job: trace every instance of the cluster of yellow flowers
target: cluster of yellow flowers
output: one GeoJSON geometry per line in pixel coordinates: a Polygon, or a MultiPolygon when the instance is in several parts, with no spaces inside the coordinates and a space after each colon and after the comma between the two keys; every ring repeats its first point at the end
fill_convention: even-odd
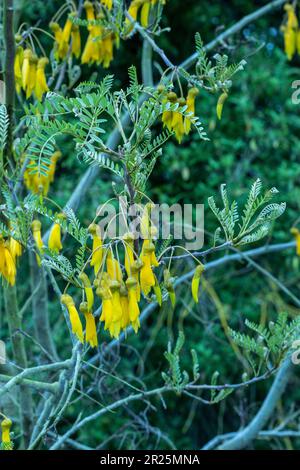
{"type": "Polygon", "coordinates": [[[18,241],[11,237],[5,240],[0,233],[0,274],[11,286],[15,285],[16,275],[17,270],[16,269],[17,262],[17,258],[21,256],[22,252],[22,245],[18,241]]]}
{"type": "Polygon", "coordinates": [[[296,15],[295,6],[294,4],[288,4],[290,3],[284,5],[284,8],[287,14],[287,18],[285,23],[281,28],[283,32],[284,38],[285,52],[287,56],[288,60],[291,60],[297,51],[300,55],[300,32],[298,19],[296,15]]]}
{"type": "Polygon", "coordinates": [[[2,434],[1,441],[2,449],[5,450],[12,450],[13,448],[13,446],[10,435],[11,425],[12,427],[12,421],[8,418],[6,418],[2,420],[1,424],[1,428],[2,434]]]}
{"type": "MultiPolygon", "coordinates": [[[[144,239],[140,255],[137,257],[134,250],[134,235],[129,232],[122,238],[124,249],[124,273],[121,267],[120,262],[115,258],[111,247],[104,247],[99,226],[94,223],[88,227],[93,240],[92,253],[89,266],[93,267],[95,276],[93,286],[88,276],[83,271],[79,276],[86,299],[80,305],[79,310],[85,315],[86,325],[85,341],[93,347],[98,345],[95,321],[92,311],[94,303],[94,287],[96,295],[102,300],[102,312],[99,320],[104,323],[104,330],[108,330],[111,336],[117,338],[122,330],[126,329],[130,324],[136,333],[140,326],[139,317],[140,313],[139,304],[142,292],[148,298],[152,288],[160,305],[162,300],[161,290],[152,268],[159,266],[155,253],[155,246],[152,238],[144,239]]],[[[83,330],[79,314],[72,297],[64,293],[61,300],[68,310],[73,332],[82,343],[84,340],[83,330]]],[[[149,233],[154,234],[154,228],[149,233]]],[[[147,214],[143,219],[146,220],[147,214]]]]}
{"type": "MultiPolygon", "coordinates": [[[[84,5],[87,20],[92,23],[87,26],[89,34],[84,48],[81,55],[81,38],[79,26],[72,21],[72,17],[75,18],[77,14],[73,12],[70,13],[63,28],[56,22],[51,22],[50,26],[55,38],[54,51],[55,59],[60,60],[65,59],[69,51],[73,55],[78,59],[81,56],[81,64],[91,64],[95,63],[98,65],[102,64],[104,68],[108,68],[113,58],[113,49],[115,44],[118,48],[119,42],[119,38],[111,29],[98,24],[92,24],[103,17],[103,13],[100,9],[96,14],[93,3],[89,1],[85,1],[84,5]]],[[[101,4],[109,10],[112,8],[112,0],[102,0],[101,4]]]]}
{"type": "Polygon", "coordinates": [[[49,61],[46,57],[38,58],[36,54],[29,48],[24,49],[21,45],[17,46],[14,67],[16,90],[19,95],[22,89],[25,93],[26,99],[30,98],[33,93],[40,102],[44,94],[49,90],[46,79],[45,72],[45,68],[49,61]]]}
{"type": "Polygon", "coordinates": [[[46,175],[41,173],[38,168],[36,162],[32,160],[29,164],[25,171],[24,176],[24,182],[27,189],[31,191],[35,194],[42,194],[43,196],[47,196],[49,189],[50,185],[54,180],[57,162],[61,155],[61,151],[57,151],[53,153],[50,159],[50,163],[47,165],[47,170],[43,170],[48,174],[46,175]]]}
{"type": "MultiPolygon", "coordinates": [[[[135,21],[137,21],[139,13],[140,13],[140,24],[144,27],[148,27],[149,23],[149,17],[151,6],[157,5],[158,1],[162,4],[166,4],[166,0],[132,0],[129,7],[128,11],[128,15],[135,21]]],[[[130,19],[126,17],[126,23],[130,25],[130,19]]]]}
{"type": "Polygon", "coordinates": [[[176,92],[169,92],[163,100],[164,103],[170,102],[172,104],[178,103],[179,107],[187,106],[186,113],[193,113],[188,117],[184,117],[180,112],[176,111],[165,111],[162,116],[162,120],[164,127],[167,127],[170,132],[174,131],[177,141],[181,143],[183,136],[189,134],[191,127],[191,119],[189,119],[195,115],[195,99],[199,92],[198,88],[194,87],[189,89],[186,99],[182,97],[178,98],[176,92]]]}

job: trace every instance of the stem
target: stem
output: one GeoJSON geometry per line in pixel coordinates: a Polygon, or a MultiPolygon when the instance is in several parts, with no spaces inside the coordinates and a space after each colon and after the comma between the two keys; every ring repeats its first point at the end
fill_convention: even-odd
{"type": "Polygon", "coordinates": [[[5,152],[7,162],[13,162],[13,139],[14,117],[15,95],[15,80],[14,71],[15,49],[14,26],[14,17],[13,0],[4,0],[4,30],[5,52],[5,104],[6,104],[9,121],[7,137],[7,142],[5,152]]]}
{"type": "MultiPolygon", "coordinates": [[[[4,298],[6,314],[9,327],[11,341],[12,343],[13,355],[16,365],[23,369],[27,369],[27,358],[23,335],[21,334],[22,326],[22,319],[19,313],[19,309],[17,304],[16,289],[16,287],[4,287],[4,298]]],[[[28,443],[29,443],[33,418],[32,419],[33,414],[32,410],[33,406],[31,393],[25,386],[21,385],[20,388],[20,404],[19,408],[21,428],[22,437],[20,446],[26,448],[28,443]]]]}

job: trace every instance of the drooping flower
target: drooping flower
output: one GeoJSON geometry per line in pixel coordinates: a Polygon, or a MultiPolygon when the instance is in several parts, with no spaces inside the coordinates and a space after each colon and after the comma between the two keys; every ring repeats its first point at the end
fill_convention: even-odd
{"type": "Polygon", "coordinates": [[[128,232],[123,237],[125,245],[125,269],[128,277],[130,277],[131,276],[132,266],[134,262],[134,236],[132,233],[128,232]]]}
{"type": "MultiPolygon", "coordinates": [[[[42,254],[43,252],[43,246],[44,246],[41,234],[41,222],[38,220],[33,220],[32,224],[31,225],[33,236],[34,239],[39,253],[42,254]]],[[[39,266],[41,261],[39,254],[36,255],[36,256],[38,264],[39,266]]]]}
{"type": "Polygon", "coordinates": [[[217,116],[220,121],[222,117],[223,108],[224,104],[228,97],[228,94],[225,92],[223,92],[218,99],[216,110],[217,116]]]}
{"type": "Polygon", "coordinates": [[[61,238],[61,227],[59,223],[55,222],[52,227],[50,233],[48,241],[48,248],[57,253],[59,253],[62,249],[63,248],[61,238]]]}
{"type": "MultiPolygon", "coordinates": [[[[172,111],[167,110],[163,112],[162,117],[162,121],[165,128],[166,126],[169,131],[170,132],[172,131],[172,127],[173,113],[172,111]]],[[[177,100],[177,96],[176,93],[172,92],[169,92],[167,95],[165,100],[163,100],[164,103],[168,103],[175,104],[177,100]]]]}
{"type": "Polygon", "coordinates": [[[111,10],[113,6],[113,0],[101,0],[101,3],[109,10],[111,10]]]}
{"type": "Polygon", "coordinates": [[[25,92],[26,92],[28,85],[29,87],[30,73],[30,61],[32,57],[32,53],[31,49],[25,49],[23,55],[22,69],[21,74],[22,72],[22,87],[25,92]]]}
{"type": "Polygon", "coordinates": [[[94,301],[94,295],[90,280],[89,279],[86,273],[83,272],[79,274],[79,279],[82,281],[84,288],[87,302],[88,310],[91,311],[93,307],[94,301]]]}
{"type": "Polygon", "coordinates": [[[15,285],[16,275],[16,265],[12,255],[11,254],[8,243],[1,237],[0,238],[0,273],[12,287],[13,286],[15,285]]]}
{"type": "Polygon", "coordinates": [[[38,60],[37,66],[36,77],[35,90],[35,94],[39,102],[40,101],[41,101],[44,94],[49,91],[49,90],[46,79],[45,72],[45,68],[49,61],[46,57],[43,57],[38,60]]]}
{"type": "Polygon", "coordinates": [[[78,25],[74,25],[73,23],[71,36],[72,40],[72,53],[77,59],[80,57],[81,51],[81,42],[80,29],[78,25]]]}
{"type": "Polygon", "coordinates": [[[92,252],[92,256],[90,264],[94,269],[95,275],[97,275],[100,269],[102,263],[103,255],[103,247],[102,249],[103,243],[102,241],[100,227],[93,223],[88,228],[89,232],[92,236],[93,241],[92,252]]]}
{"type": "Polygon", "coordinates": [[[61,156],[61,151],[56,151],[51,157],[47,175],[41,174],[38,166],[35,161],[31,160],[24,174],[24,182],[26,187],[31,191],[36,194],[42,194],[45,196],[48,194],[50,183],[54,181],[54,177],[57,163],[57,161],[61,156]]]}
{"type": "Polygon", "coordinates": [[[100,318],[100,321],[104,322],[104,329],[107,330],[110,326],[112,321],[113,313],[112,294],[109,288],[102,287],[98,287],[96,291],[97,295],[102,299],[102,310],[100,318]]]}
{"type": "Polygon", "coordinates": [[[112,281],[110,285],[110,290],[112,294],[112,313],[111,322],[108,328],[112,337],[117,338],[118,338],[120,333],[122,321],[122,314],[123,316],[120,295],[120,290],[121,284],[117,281],[112,281]]]}
{"type": "Polygon", "coordinates": [[[88,303],[86,302],[82,302],[79,308],[80,310],[84,315],[86,323],[85,335],[85,339],[86,343],[89,343],[92,348],[94,348],[98,346],[98,341],[96,327],[95,319],[91,311],[92,310],[88,308],[88,303]]]}
{"type": "MultiPolygon", "coordinates": [[[[199,89],[195,87],[189,89],[186,101],[187,107],[186,112],[188,113],[192,113],[191,117],[195,116],[195,99],[196,97],[199,93],[199,89]]],[[[185,117],[184,120],[184,126],[185,134],[189,134],[191,127],[191,118],[189,117],[185,117]]]]}
{"type": "Polygon", "coordinates": [[[18,94],[20,94],[22,86],[22,68],[24,55],[24,51],[22,47],[18,46],[16,49],[16,52],[14,66],[14,72],[15,76],[16,90],[18,94]]]}
{"type": "Polygon", "coordinates": [[[201,276],[205,268],[203,264],[202,263],[198,265],[195,270],[191,285],[192,295],[195,302],[198,303],[198,293],[201,276]]]}
{"type": "Polygon", "coordinates": [[[140,279],[141,289],[143,293],[147,296],[150,292],[152,287],[155,286],[155,278],[153,273],[151,264],[152,254],[155,249],[154,244],[149,240],[144,240],[142,249],[141,258],[143,265],[140,272],[140,279]]]}
{"type": "Polygon", "coordinates": [[[142,26],[146,28],[148,27],[149,23],[149,16],[151,4],[151,0],[143,0],[143,4],[141,10],[141,19],[140,21],[142,26]]]}
{"type": "Polygon", "coordinates": [[[128,304],[129,318],[132,326],[135,332],[137,332],[140,326],[140,323],[139,318],[140,312],[137,297],[137,281],[133,277],[129,277],[126,281],[126,285],[128,292],[128,304]]]}
{"type": "Polygon", "coordinates": [[[2,438],[1,438],[3,450],[11,450],[13,449],[12,440],[11,442],[10,432],[12,424],[12,422],[10,419],[6,418],[1,422],[2,438]]]}
{"type": "Polygon", "coordinates": [[[17,258],[21,256],[22,254],[22,247],[21,243],[12,237],[11,237],[9,241],[9,250],[14,261],[16,263],[17,258]]]}
{"type": "Polygon", "coordinates": [[[68,311],[72,330],[73,334],[78,338],[81,343],[85,342],[84,341],[83,331],[81,321],[73,299],[70,295],[64,293],[61,297],[61,303],[66,306],[66,307],[68,311]]]}
{"type": "Polygon", "coordinates": [[[284,36],[284,40],[285,52],[289,61],[292,59],[296,51],[297,47],[297,43],[298,27],[299,27],[294,5],[292,4],[287,4],[283,6],[287,14],[287,19],[286,24],[283,25],[281,29],[282,29],[284,36]]]}
{"type": "Polygon", "coordinates": [[[115,280],[121,283],[122,279],[122,271],[119,263],[114,257],[110,250],[108,251],[106,259],[106,262],[107,272],[111,280],[115,280]]]}
{"type": "Polygon", "coordinates": [[[38,59],[36,55],[31,55],[30,59],[29,60],[29,74],[28,79],[27,86],[24,90],[26,93],[26,99],[30,98],[35,89],[36,83],[37,71],[37,67],[38,59]]]}
{"type": "Polygon", "coordinates": [[[129,312],[129,304],[128,293],[126,288],[125,285],[122,285],[120,291],[120,299],[122,310],[122,314],[121,327],[124,331],[127,327],[130,323],[129,312]]]}

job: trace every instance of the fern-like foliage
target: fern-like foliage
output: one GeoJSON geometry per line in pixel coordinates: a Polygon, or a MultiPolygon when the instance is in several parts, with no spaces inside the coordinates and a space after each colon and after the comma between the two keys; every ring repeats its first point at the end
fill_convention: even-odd
{"type": "Polygon", "coordinates": [[[237,201],[229,201],[225,184],[221,185],[220,191],[223,208],[217,207],[214,197],[208,198],[208,203],[212,211],[218,220],[220,225],[218,235],[219,238],[221,229],[227,242],[232,242],[235,246],[256,242],[268,234],[270,230],[272,222],[283,214],[286,207],[286,203],[270,203],[271,200],[278,192],[276,188],[272,188],[261,195],[262,189],[262,183],[258,178],[252,185],[245,205],[240,216],[237,201]]]}
{"type": "Polygon", "coordinates": [[[245,322],[246,327],[251,330],[254,336],[250,336],[244,333],[229,329],[229,333],[235,343],[240,347],[245,350],[246,356],[251,364],[255,363],[251,359],[252,356],[257,356],[269,368],[277,367],[285,356],[288,354],[294,341],[299,338],[300,328],[300,322],[299,317],[289,322],[287,313],[280,313],[275,323],[271,321],[267,327],[266,327],[247,320],[245,322]]]}

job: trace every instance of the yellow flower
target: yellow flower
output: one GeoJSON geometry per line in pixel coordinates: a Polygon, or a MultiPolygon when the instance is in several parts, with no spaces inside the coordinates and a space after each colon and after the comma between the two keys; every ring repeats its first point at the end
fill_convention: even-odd
{"type": "Polygon", "coordinates": [[[80,30],[78,25],[73,25],[72,28],[72,36],[71,34],[72,40],[72,53],[77,59],[80,57],[81,51],[81,41],[80,30]]]}
{"type": "Polygon", "coordinates": [[[6,450],[11,450],[14,448],[13,447],[10,436],[10,432],[12,424],[12,422],[10,419],[6,418],[1,422],[2,436],[2,441],[3,449],[6,450]]]}
{"type": "Polygon", "coordinates": [[[49,249],[50,249],[57,253],[62,250],[63,246],[62,247],[61,236],[61,227],[58,222],[54,223],[51,229],[48,241],[48,245],[49,249]]]}
{"type": "Polygon", "coordinates": [[[131,233],[126,233],[123,238],[125,243],[125,269],[128,276],[129,278],[131,275],[131,268],[134,262],[134,235],[131,233]]]}
{"type": "Polygon", "coordinates": [[[103,243],[102,241],[100,227],[93,223],[89,226],[88,230],[92,236],[93,241],[92,252],[92,256],[90,264],[94,269],[95,275],[97,275],[100,269],[102,263],[103,253],[103,247],[102,249],[103,243]]]}
{"type": "Polygon", "coordinates": [[[60,59],[60,52],[59,54],[60,45],[62,42],[62,30],[58,23],[55,22],[51,22],[49,26],[54,35],[55,40],[54,47],[54,56],[56,60],[60,59]]]}
{"type": "Polygon", "coordinates": [[[70,295],[64,293],[61,297],[61,303],[66,306],[67,309],[69,314],[72,330],[73,333],[79,340],[82,344],[84,342],[83,331],[81,321],[73,299],[70,295]]]}
{"type": "MultiPolygon", "coordinates": [[[[164,111],[162,115],[162,121],[165,128],[166,126],[170,133],[172,130],[173,111],[164,111]]],[[[176,103],[177,99],[177,97],[176,93],[172,92],[169,92],[167,95],[166,99],[162,102],[169,102],[172,104],[176,103]]]]}
{"type": "Polygon", "coordinates": [[[35,89],[35,94],[39,102],[40,100],[41,102],[43,94],[49,91],[49,89],[46,80],[45,72],[45,68],[49,61],[47,58],[43,57],[44,58],[40,58],[37,64],[36,78],[35,89]]]}
{"type": "Polygon", "coordinates": [[[113,59],[113,47],[114,41],[113,43],[114,34],[111,32],[106,32],[103,37],[101,47],[102,57],[103,67],[107,69],[110,65],[110,64],[113,59]]]}
{"type": "Polygon", "coordinates": [[[136,333],[140,325],[139,320],[140,311],[139,308],[137,298],[137,291],[136,289],[137,283],[135,279],[131,277],[129,277],[126,281],[126,285],[128,292],[128,304],[129,316],[131,324],[136,333]]]}
{"type": "MultiPolygon", "coordinates": [[[[43,252],[43,247],[44,245],[42,240],[41,231],[41,222],[38,220],[33,220],[32,224],[31,225],[34,239],[39,252],[42,254],[43,252]]],[[[40,256],[37,254],[36,256],[38,264],[40,265],[40,256]]]]}
{"type": "Polygon", "coordinates": [[[34,55],[32,55],[29,61],[29,74],[27,86],[26,91],[26,99],[28,99],[32,94],[34,90],[36,85],[37,69],[38,58],[34,55]]]}
{"type": "Polygon", "coordinates": [[[79,278],[82,282],[84,287],[87,303],[88,310],[91,311],[94,303],[94,295],[92,287],[89,279],[87,275],[83,272],[79,274],[79,278]]]}
{"type": "MultiPolygon", "coordinates": [[[[195,116],[195,99],[199,92],[198,88],[194,87],[190,89],[189,88],[188,95],[186,101],[187,107],[186,112],[188,113],[192,113],[191,117],[195,116]]],[[[185,117],[184,120],[184,126],[185,134],[189,134],[191,127],[191,118],[189,117],[185,117]]]]}
{"type": "Polygon", "coordinates": [[[32,51],[29,49],[25,49],[24,52],[23,56],[22,71],[21,70],[22,76],[22,87],[25,93],[29,84],[30,74],[30,61],[32,57],[32,51]]]}
{"type": "Polygon", "coordinates": [[[300,255],[300,231],[296,227],[292,227],[290,231],[293,236],[295,237],[296,243],[296,252],[299,257],[300,255]]]}
{"type": "Polygon", "coordinates": [[[15,285],[16,271],[16,267],[15,262],[7,244],[3,239],[1,236],[0,241],[0,272],[2,275],[11,286],[15,285]]]}
{"type": "Polygon", "coordinates": [[[141,11],[141,25],[146,28],[148,27],[149,21],[149,17],[151,2],[151,0],[144,0],[143,5],[141,11]]]}
{"type": "Polygon", "coordinates": [[[113,5],[113,0],[101,0],[101,3],[109,10],[111,10],[113,5]]]}
{"type": "Polygon", "coordinates": [[[18,94],[20,94],[22,85],[22,68],[24,53],[22,46],[18,46],[16,50],[15,60],[14,65],[14,70],[16,86],[16,90],[18,94]]]}
{"type": "Polygon", "coordinates": [[[220,120],[222,116],[223,108],[225,102],[228,97],[228,94],[225,92],[223,92],[220,96],[218,100],[216,110],[218,119],[220,120]]]}
{"type": "Polygon", "coordinates": [[[120,333],[123,313],[122,314],[122,309],[120,297],[120,283],[117,281],[112,281],[110,286],[110,290],[112,294],[112,308],[113,306],[112,313],[111,322],[109,326],[109,330],[112,337],[118,338],[120,333]]]}
{"type": "MultiPolygon", "coordinates": [[[[84,3],[84,7],[86,11],[86,16],[88,21],[92,21],[96,19],[95,18],[94,10],[92,2],[88,1],[85,1],[84,3]]],[[[93,26],[89,26],[88,29],[92,27],[93,26]]]]}
{"type": "Polygon", "coordinates": [[[151,263],[151,255],[155,249],[153,244],[148,240],[144,240],[142,249],[141,258],[143,265],[140,272],[140,277],[141,289],[143,293],[147,296],[151,290],[152,287],[155,286],[155,278],[152,270],[151,263]]]}
{"type": "MultiPolygon", "coordinates": [[[[178,112],[179,111],[174,111],[172,114],[172,121],[171,126],[173,130],[175,133],[176,138],[179,144],[181,143],[185,131],[182,113],[178,112]]],[[[180,107],[185,106],[186,102],[184,98],[179,98],[177,101],[180,107]]]]}
{"type": "MultiPolygon", "coordinates": [[[[135,22],[137,19],[138,12],[142,4],[143,0],[132,0],[129,6],[128,10],[128,14],[135,22]]],[[[130,24],[131,22],[132,21],[128,18],[126,18],[125,22],[127,23],[125,24],[130,24]]]]}
{"type": "Polygon", "coordinates": [[[104,322],[104,329],[107,330],[110,326],[112,321],[113,313],[113,309],[112,296],[111,291],[107,288],[103,287],[99,287],[96,291],[97,295],[101,296],[102,302],[102,312],[100,317],[100,321],[104,322]]]}
{"type": "Polygon", "coordinates": [[[295,10],[294,6],[291,4],[286,4],[285,3],[284,8],[287,13],[288,18],[287,19],[287,27],[291,29],[295,29],[295,31],[298,27],[298,21],[295,10]]]}
{"type": "Polygon", "coordinates": [[[16,264],[16,259],[22,255],[22,245],[16,240],[12,237],[11,236],[9,243],[9,250],[14,261],[16,264]]]}
{"type": "Polygon", "coordinates": [[[56,169],[56,165],[59,158],[61,158],[62,155],[60,151],[55,151],[51,157],[51,163],[49,167],[48,176],[49,181],[50,183],[54,181],[54,178],[56,169]]]}
{"type": "Polygon", "coordinates": [[[88,306],[87,302],[82,302],[80,305],[80,310],[84,315],[86,323],[85,337],[85,341],[90,344],[91,347],[94,348],[98,346],[98,341],[96,327],[95,319],[91,311],[88,307],[88,306]]]}
{"type": "Polygon", "coordinates": [[[200,264],[196,267],[192,281],[191,287],[192,293],[193,298],[196,303],[198,303],[198,294],[200,279],[203,272],[205,268],[204,269],[204,265],[200,264]]]}
{"type": "Polygon", "coordinates": [[[123,285],[120,290],[120,300],[122,309],[122,313],[121,328],[125,330],[130,323],[129,312],[129,304],[128,293],[126,287],[123,285]]]}
{"type": "Polygon", "coordinates": [[[115,280],[121,283],[122,279],[122,273],[121,268],[118,262],[113,256],[111,252],[109,250],[106,258],[106,262],[107,272],[109,276],[112,280],[115,280]]]}

